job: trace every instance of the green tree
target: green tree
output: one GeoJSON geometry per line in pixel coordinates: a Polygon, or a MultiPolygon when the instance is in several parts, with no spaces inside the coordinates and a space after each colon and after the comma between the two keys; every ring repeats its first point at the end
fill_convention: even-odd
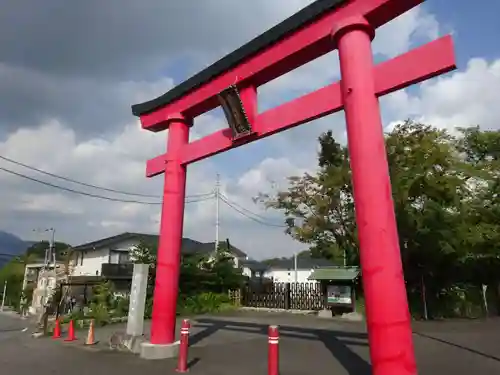
{"type": "MultiPolygon", "coordinates": [[[[33,255],[24,254],[9,261],[0,271],[0,288],[3,288],[4,283],[7,282],[6,304],[7,304],[17,308],[21,299],[22,287],[26,264],[32,263],[36,261],[37,257],[33,255]]],[[[30,290],[27,296],[28,300],[31,300],[31,294],[32,290],[30,290]]]]}
{"type": "MultiPolygon", "coordinates": [[[[22,288],[24,277],[25,268],[27,264],[38,262],[45,257],[45,252],[49,245],[48,241],[42,241],[34,244],[27,249],[25,253],[14,258],[0,269],[0,289],[6,280],[8,285],[6,298],[7,302],[15,307],[17,307],[21,298],[22,288]]],[[[70,249],[68,244],[61,242],[55,242],[56,260],[65,260],[70,249]]],[[[32,288],[26,291],[28,302],[31,300],[32,288]]]]}
{"type": "MultiPolygon", "coordinates": [[[[37,242],[32,245],[27,249],[26,254],[32,255],[38,259],[44,259],[46,250],[50,247],[50,243],[44,240],[44,241],[37,242]]],[[[56,260],[61,260],[66,256],[68,249],[72,247],[66,243],[62,242],[55,241],[54,245],[56,253],[56,260]]]]}
{"type": "Polygon", "coordinates": [[[492,285],[494,289],[499,290],[500,276],[498,269],[500,269],[500,142],[500,131],[482,131],[477,127],[461,128],[462,137],[457,141],[457,148],[464,156],[466,161],[481,173],[471,184],[474,194],[468,205],[466,210],[463,214],[467,217],[460,231],[465,235],[464,245],[469,249],[469,256],[465,259],[463,267],[469,280],[478,284],[492,285]]]}
{"type": "MultiPolygon", "coordinates": [[[[411,294],[420,299],[425,288],[437,314],[441,314],[439,306],[458,285],[476,279],[470,259],[484,259],[485,254],[491,254],[491,258],[498,259],[499,251],[499,170],[498,166],[500,142],[499,132],[483,132],[477,128],[463,129],[461,136],[454,136],[428,125],[407,121],[393,129],[386,137],[386,146],[403,262],[408,289],[411,294]]],[[[347,252],[349,264],[357,264],[359,259],[348,149],[335,141],[330,131],[319,136],[320,148],[317,173],[289,178],[290,185],[288,190],[280,192],[274,197],[264,196],[265,204],[284,213],[288,233],[296,239],[310,246],[311,253],[325,256],[338,262],[341,258],[343,251],[347,252]]]]}
{"type": "Polygon", "coordinates": [[[420,299],[425,289],[427,293],[427,299],[436,314],[444,294],[453,286],[457,279],[456,268],[459,261],[467,254],[467,250],[463,245],[463,234],[460,229],[464,220],[463,210],[473,193],[468,182],[477,175],[477,171],[469,166],[460,156],[455,146],[457,141],[445,131],[436,129],[426,125],[408,121],[398,126],[388,135],[386,142],[393,191],[393,195],[404,268],[408,289],[414,295],[420,294],[420,299]]]}
{"type": "MultiPolygon", "coordinates": [[[[186,300],[188,297],[208,292],[219,293],[224,293],[231,289],[239,287],[243,281],[243,277],[240,269],[234,267],[234,263],[232,258],[228,254],[227,242],[221,242],[220,246],[214,254],[207,254],[195,252],[191,254],[183,254],[181,261],[181,265],[179,281],[180,300],[186,300]]],[[[148,298],[152,299],[156,277],[156,267],[157,245],[143,242],[138,245],[131,253],[131,259],[136,263],[142,263],[151,264],[148,285],[148,298]]],[[[148,307],[151,308],[151,302],[148,307]]]]}
{"type": "Polygon", "coordinates": [[[106,281],[108,282],[103,282],[93,287],[93,296],[92,301],[90,305],[91,315],[95,320],[97,325],[104,325],[110,322],[111,314],[111,310],[114,306],[115,299],[113,285],[110,281],[106,281]]]}
{"type": "Polygon", "coordinates": [[[133,247],[130,253],[130,257],[132,262],[142,264],[149,264],[153,267],[156,265],[157,247],[155,244],[148,243],[141,240],[137,246],[133,247]]]}
{"type": "Polygon", "coordinates": [[[354,217],[354,203],[352,194],[351,177],[348,150],[335,141],[330,130],[319,137],[320,149],[318,157],[318,172],[314,175],[306,173],[301,177],[293,176],[289,178],[290,188],[286,191],[279,192],[276,197],[263,196],[267,207],[282,210],[285,216],[286,232],[299,241],[309,245],[312,255],[328,258],[341,264],[346,251],[349,265],[358,263],[358,248],[354,217]]]}

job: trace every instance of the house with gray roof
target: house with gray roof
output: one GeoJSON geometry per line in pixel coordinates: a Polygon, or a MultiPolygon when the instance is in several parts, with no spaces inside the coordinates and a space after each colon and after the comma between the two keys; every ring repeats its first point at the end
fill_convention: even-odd
{"type": "MultiPolygon", "coordinates": [[[[105,278],[130,278],[132,270],[130,255],[131,250],[137,246],[141,242],[157,244],[159,239],[158,235],[129,232],[125,232],[117,235],[89,242],[73,247],[75,254],[72,271],[72,276],[76,277],[81,276],[101,276],[105,278]]],[[[188,255],[199,254],[208,255],[214,252],[215,246],[215,242],[205,243],[187,238],[182,239],[181,251],[183,255],[188,255]]],[[[232,256],[236,267],[242,261],[246,261],[248,258],[247,254],[234,246],[230,245],[229,255],[232,256]]]]}

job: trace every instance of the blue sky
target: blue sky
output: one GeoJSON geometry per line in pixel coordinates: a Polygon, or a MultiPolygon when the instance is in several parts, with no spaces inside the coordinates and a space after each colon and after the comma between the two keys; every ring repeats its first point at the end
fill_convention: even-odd
{"type": "Polygon", "coordinates": [[[462,68],[470,58],[477,57],[483,57],[489,59],[497,58],[500,54],[498,46],[498,42],[500,35],[500,24],[497,17],[500,13],[500,2],[493,0],[478,0],[474,1],[460,0],[430,0],[423,5],[432,13],[436,14],[439,21],[446,26],[450,27],[455,31],[456,51],[459,64],[462,68]]]}
{"type": "MultiPolygon", "coordinates": [[[[421,5],[427,12],[435,15],[440,25],[441,34],[453,33],[458,70],[464,69],[471,58],[478,57],[493,59],[500,55],[496,39],[500,34],[500,23],[496,22],[497,16],[500,12],[500,1],[497,5],[493,0],[487,5],[477,6],[478,2],[462,0],[430,0],[421,5]]],[[[282,154],[282,150],[273,150],[271,140],[266,139],[220,155],[213,157],[211,161],[220,166],[229,177],[251,167],[262,156],[275,157],[282,154]]],[[[183,57],[167,67],[166,72],[178,83],[188,78],[202,68],[201,64],[193,61],[192,57],[183,57]]],[[[267,86],[263,86],[259,106],[261,111],[299,96],[309,91],[293,90],[286,92],[280,92],[281,96],[274,99],[267,93],[267,86]]],[[[412,43],[414,47],[429,41],[414,36],[412,43]]],[[[411,93],[417,93],[420,87],[416,85],[406,90],[411,93]]],[[[375,55],[375,61],[387,60],[387,56],[375,55]]],[[[222,112],[216,109],[212,114],[218,117],[222,117],[222,112]]],[[[314,124],[310,124],[311,131],[319,134],[314,124]]],[[[384,116],[385,121],[396,120],[390,116],[384,116]]],[[[292,134],[300,132],[296,129],[287,132],[292,134]]],[[[341,120],[342,114],[336,114],[335,117],[341,120]]],[[[339,79],[333,72],[333,79],[339,79]]],[[[308,130],[300,129],[301,133],[308,130]]],[[[291,154],[295,151],[290,149],[291,154]]]]}

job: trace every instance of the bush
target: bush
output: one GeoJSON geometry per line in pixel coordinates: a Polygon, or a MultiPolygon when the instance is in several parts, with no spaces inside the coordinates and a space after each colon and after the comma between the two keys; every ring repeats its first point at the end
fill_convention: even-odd
{"type": "Polygon", "coordinates": [[[113,312],[113,317],[120,317],[127,316],[129,308],[130,300],[129,296],[117,296],[114,302],[115,306],[113,312]]]}
{"type": "Polygon", "coordinates": [[[146,300],[144,316],[145,319],[151,319],[152,315],[153,303],[153,297],[151,296],[146,299],[146,300]]]}
{"type": "Polygon", "coordinates": [[[110,322],[111,316],[110,312],[113,306],[114,300],[113,285],[109,282],[104,282],[97,285],[93,288],[93,300],[90,305],[90,310],[89,317],[95,319],[95,324],[100,326],[108,324],[110,322]]]}
{"type": "MultiPolygon", "coordinates": [[[[484,305],[481,288],[476,285],[461,284],[448,287],[432,293],[428,291],[426,301],[428,312],[428,319],[434,319],[465,318],[471,319],[485,317],[484,305]]],[[[414,319],[424,319],[424,311],[422,297],[420,291],[410,291],[408,295],[411,313],[414,319]]],[[[491,307],[494,311],[494,302],[491,307]]]]}
{"type": "Polygon", "coordinates": [[[69,322],[70,320],[77,321],[85,319],[85,316],[83,311],[79,310],[80,311],[74,311],[60,318],[61,325],[69,322]]]}
{"type": "Polygon", "coordinates": [[[89,317],[94,319],[97,326],[103,326],[109,323],[111,319],[111,315],[108,307],[102,304],[95,303],[93,302],[90,306],[90,312],[89,317]]]}
{"type": "Polygon", "coordinates": [[[228,310],[233,308],[229,298],[226,294],[220,294],[208,292],[209,293],[203,293],[196,295],[183,298],[181,297],[178,303],[178,313],[184,315],[196,314],[215,313],[228,310]]]}

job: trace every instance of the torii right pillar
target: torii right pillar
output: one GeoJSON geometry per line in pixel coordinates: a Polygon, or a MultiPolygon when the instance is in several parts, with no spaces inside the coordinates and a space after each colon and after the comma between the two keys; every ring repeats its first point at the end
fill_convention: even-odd
{"type": "Polygon", "coordinates": [[[370,346],[373,375],[415,375],[417,371],[413,347],[411,323],[402,266],[392,193],[379,105],[375,90],[373,57],[371,46],[375,31],[363,17],[347,18],[335,25],[332,33],[338,47],[340,62],[342,95],[344,103],[353,186],[356,217],[360,250],[362,276],[366,305],[366,316],[370,346]]]}

